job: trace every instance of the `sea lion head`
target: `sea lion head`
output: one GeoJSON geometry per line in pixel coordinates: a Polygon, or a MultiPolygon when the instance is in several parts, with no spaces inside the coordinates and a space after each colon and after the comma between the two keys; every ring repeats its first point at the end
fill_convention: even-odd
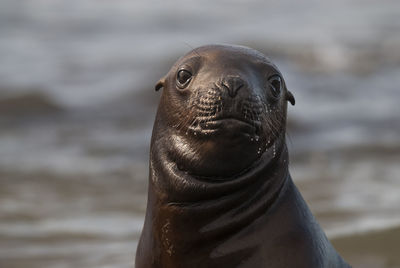
{"type": "Polygon", "coordinates": [[[263,54],[253,49],[240,46],[214,45],[208,45],[193,50],[182,57],[174,64],[166,76],[161,79],[156,85],[156,90],[163,89],[155,126],[157,134],[154,142],[163,143],[179,169],[199,178],[218,179],[225,179],[234,177],[242,174],[252,167],[263,154],[268,153],[275,156],[276,145],[284,143],[285,136],[287,100],[294,105],[295,101],[293,95],[287,90],[285,81],[277,67],[263,54]]]}

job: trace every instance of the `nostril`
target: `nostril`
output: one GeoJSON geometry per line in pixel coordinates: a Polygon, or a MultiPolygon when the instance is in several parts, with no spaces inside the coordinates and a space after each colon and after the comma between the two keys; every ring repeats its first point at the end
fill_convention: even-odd
{"type": "Polygon", "coordinates": [[[238,91],[243,87],[244,87],[245,83],[240,77],[236,77],[228,77],[221,83],[223,87],[227,90],[230,97],[234,97],[236,96],[238,91]]]}

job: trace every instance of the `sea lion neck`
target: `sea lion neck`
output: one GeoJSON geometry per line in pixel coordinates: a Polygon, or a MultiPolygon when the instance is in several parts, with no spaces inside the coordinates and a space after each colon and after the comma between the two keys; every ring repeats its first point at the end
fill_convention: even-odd
{"type": "MultiPolygon", "coordinates": [[[[221,182],[209,182],[193,177],[179,170],[172,159],[162,156],[167,155],[160,144],[156,142],[151,147],[149,199],[146,219],[152,219],[152,223],[144,233],[154,244],[150,247],[157,250],[157,261],[161,264],[170,264],[166,267],[174,267],[183,260],[185,255],[192,254],[191,248],[210,254],[220,245],[234,234],[244,231],[250,224],[267,215],[284,193],[290,180],[287,163],[288,154],[285,143],[281,144],[279,152],[273,157],[267,154],[263,155],[257,163],[250,170],[234,179],[221,182]]],[[[230,260],[231,263],[240,263],[240,260],[230,260]]]]}

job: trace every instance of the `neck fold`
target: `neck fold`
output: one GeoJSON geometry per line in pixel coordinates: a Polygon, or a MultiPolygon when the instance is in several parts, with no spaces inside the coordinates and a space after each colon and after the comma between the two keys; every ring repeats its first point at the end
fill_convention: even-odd
{"type": "Polygon", "coordinates": [[[167,152],[162,144],[155,143],[151,149],[149,197],[149,202],[148,206],[152,206],[151,211],[147,216],[152,218],[153,225],[152,230],[154,241],[160,253],[160,258],[165,261],[175,259],[179,260],[179,256],[189,254],[192,249],[212,251],[214,246],[227,239],[233,234],[239,232],[261,216],[266,214],[276,201],[289,180],[288,165],[288,155],[286,145],[281,138],[276,143],[276,154],[270,149],[262,155],[253,166],[241,175],[225,181],[212,182],[193,177],[178,168],[167,152]]]}

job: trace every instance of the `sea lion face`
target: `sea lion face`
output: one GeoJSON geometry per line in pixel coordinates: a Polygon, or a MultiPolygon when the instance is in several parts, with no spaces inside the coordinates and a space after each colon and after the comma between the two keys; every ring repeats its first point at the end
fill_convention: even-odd
{"type": "Polygon", "coordinates": [[[192,51],[177,61],[166,76],[157,83],[156,89],[164,88],[160,106],[162,107],[166,126],[172,130],[171,141],[175,148],[178,167],[194,175],[203,177],[218,178],[232,177],[245,171],[266,151],[272,149],[276,140],[284,138],[286,115],[286,99],[294,103],[294,98],[286,88],[283,78],[277,67],[258,51],[245,47],[213,45],[201,47],[192,51]]]}

